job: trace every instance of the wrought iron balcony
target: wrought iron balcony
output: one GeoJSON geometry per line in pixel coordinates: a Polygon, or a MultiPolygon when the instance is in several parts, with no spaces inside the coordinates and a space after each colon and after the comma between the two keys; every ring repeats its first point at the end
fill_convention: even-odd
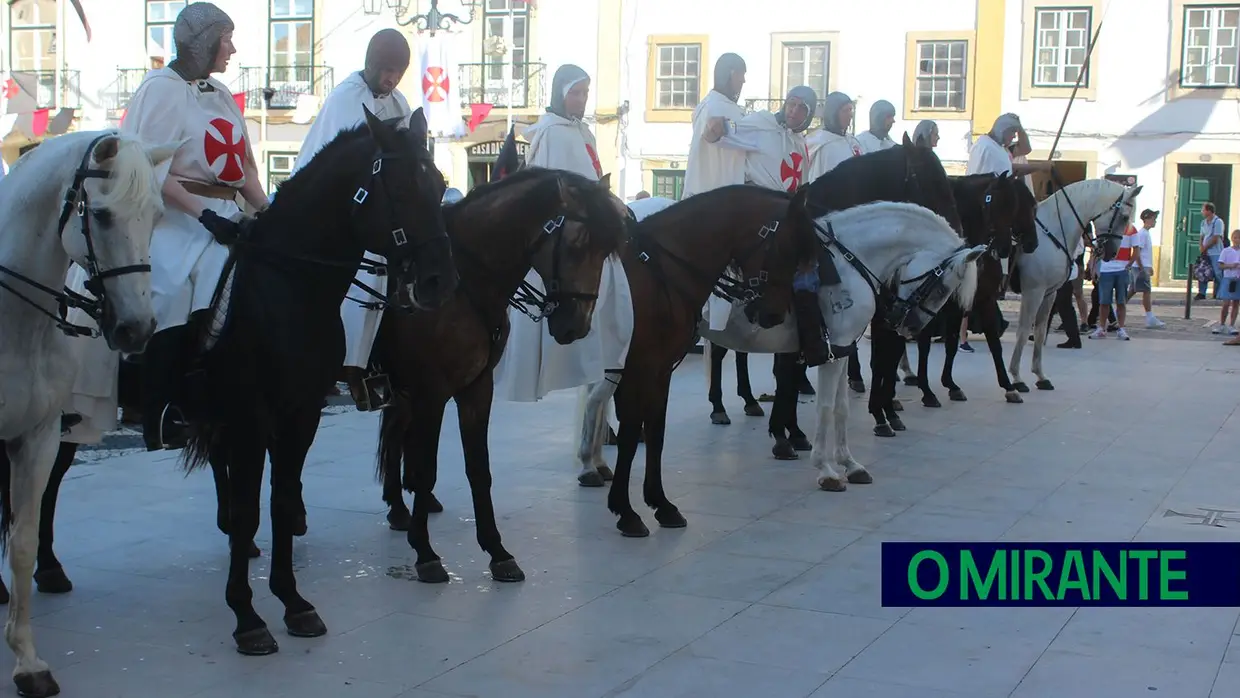
{"type": "Polygon", "coordinates": [[[324,98],[334,87],[334,73],[332,67],[324,66],[296,65],[294,66],[278,66],[265,68],[249,67],[242,68],[240,77],[236,85],[246,94],[246,109],[261,109],[264,104],[264,92],[270,88],[272,94],[268,109],[294,109],[301,95],[315,95],[324,98]]]}
{"type": "Polygon", "coordinates": [[[82,103],[80,88],[80,70],[42,70],[28,71],[14,70],[9,74],[23,91],[30,92],[35,102],[35,109],[80,108],[82,103]],[[58,73],[60,79],[59,89],[57,79],[58,73]]]}
{"type": "Polygon", "coordinates": [[[542,63],[516,63],[505,66],[502,62],[460,64],[461,108],[468,108],[469,104],[486,103],[498,108],[537,109],[546,105],[546,65],[542,63]]]}
{"type": "Polygon", "coordinates": [[[109,109],[120,111],[127,108],[143,79],[150,70],[143,68],[126,68],[117,70],[117,77],[109,94],[104,95],[109,109]]]}
{"type": "MultiPolygon", "coordinates": [[[[750,113],[758,111],[769,111],[773,113],[778,113],[782,110],[785,100],[783,99],[747,99],[745,102],[745,112],[750,113]]],[[[816,105],[814,118],[811,123],[811,128],[821,128],[823,121],[823,115],[825,111],[825,100],[819,100],[816,105]]]]}

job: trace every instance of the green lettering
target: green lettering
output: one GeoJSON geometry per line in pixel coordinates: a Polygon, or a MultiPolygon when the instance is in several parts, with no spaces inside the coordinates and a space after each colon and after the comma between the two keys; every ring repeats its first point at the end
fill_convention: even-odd
{"type": "Polygon", "coordinates": [[[1086,601],[1090,600],[1090,594],[1081,551],[1077,550],[1067,550],[1062,566],[1056,599],[1062,601],[1065,597],[1066,593],[1070,588],[1080,593],[1081,600],[1086,601]]]}
{"type": "Polygon", "coordinates": [[[992,557],[984,580],[981,579],[980,572],[971,550],[961,550],[962,582],[960,593],[960,600],[968,600],[970,588],[976,589],[976,599],[981,600],[986,600],[990,594],[992,586],[996,585],[1001,599],[1003,595],[1006,575],[1006,554],[1002,551],[996,552],[992,557]]]}
{"type": "Polygon", "coordinates": [[[1021,562],[1021,551],[1015,549],[1011,551],[1010,572],[1010,592],[1006,599],[1015,600],[1020,599],[1020,594],[1021,562]]]}
{"type": "Polygon", "coordinates": [[[1138,598],[1146,601],[1149,597],[1149,565],[1151,560],[1155,559],[1158,555],[1158,551],[1148,550],[1135,550],[1127,552],[1129,559],[1139,561],[1138,576],[1138,598]]]}
{"type": "Polygon", "coordinates": [[[1056,598],[1044,580],[1052,572],[1052,557],[1044,551],[1038,550],[1024,550],[1024,565],[1026,573],[1024,584],[1024,593],[1023,600],[1028,601],[1033,600],[1033,587],[1035,583],[1041,590],[1042,598],[1049,600],[1056,598]],[[1041,562],[1042,569],[1034,571],[1034,561],[1041,562]]]}
{"type": "Polygon", "coordinates": [[[939,598],[947,589],[950,579],[950,573],[947,562],[941,554],[932,550],[924,550],[915,554],[910,561],[908,569],[908,581],[910,589],[916,597],[922,600],[931,600],[939,598]],[[939,581],[932,591],[927,591],[921,586],[918,580],[918,570],[920,563],[928,559],[938,566],[939,581]]]}
{"type": "Polygon", "coordinates": [[[1171,591],[1169,583],[1173,581],[1186,581],[1187,574],[1186,570],[1170,570],[1170,560],[1185,560],[1187,556],[1185,550],[1166,550],[1160,552],[1160,600],[1167,601],[1173,600],[1182,601],[1188,600],[1189,596],[1187,591],[1171,591]]]}
{"type": "Polygon", "coordinates": [[[1102,577],[1105,577],[1118,600],[1127,600],[1127,551],[1121,551],[1120,555],[1118,576],[1103,551],[1095,550],[1092,556],[1092,582],[1093,598],[1096,600],[1101,598],[1101,589],[1102,577]]]}

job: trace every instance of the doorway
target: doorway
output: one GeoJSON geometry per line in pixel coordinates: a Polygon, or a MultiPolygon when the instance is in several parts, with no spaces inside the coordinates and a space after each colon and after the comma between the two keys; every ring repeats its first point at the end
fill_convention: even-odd
{"type": "Polygon", "coordinates": [[[1230,197],[1232,182],[1232,166],[1212,164],[1182,164],[1177,166],[1177,176],[1174,221],[1175,228],[1174,239],[1172,277],[1178,280],[1186,280],[1189,275],[1189,266],[1199,257],[1200,225],[1203,219],[1202,206],[1207,201],[1214,203],[1217,214],[1225,220],[1230,210],[1230,197]]]}
{"type": "Polygon", "coordinates": [[[467,192],[477,185],[485,184],[491,181],[491,174],[495,160],[493,159],[484,161],[471,159],[468,165],[468,180],[464,191],[467,192]]]}

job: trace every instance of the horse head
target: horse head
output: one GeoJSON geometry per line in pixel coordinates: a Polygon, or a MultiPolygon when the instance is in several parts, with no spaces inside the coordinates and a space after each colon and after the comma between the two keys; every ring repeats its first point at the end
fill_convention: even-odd
{"type": "MultiPolygon", "coordinates": [[[[86,288],[99,301],[101,312],[97,318],[100,330],[110,348],[130,353],[141,351],[156,328],[150,294],[150,243],[154,227],[164,210],[156,168],[171,159],[185,141],[149,146],[131,136],[114,132],[76,135],[71,139],[90,139],[70,182],[61,213],[59,233],[65,252],[90,275],[86,288]]],[[[48,149],[38,155],[57,158],[60,154],[48,149]]],[[[31,152],[32,160],[40,157],[31,152]]]]}
{"type": "Polygon", "coordinates": [[[354,228],[366,250],[386,257],[392,280],[388,289],[389,301],[400,307],[436,309],[453,296],[458,280],[441,208],[446,185],[427,148],[427,124],[421,107],[410,116],[408,129],[400,128],[404,119],[380,120],[363,105],[367,128],[376,147],[369,172],[364,175],[365,184],[355,194],[354,228]]]}
{"type": "MultiPolygon", "coordinates": [[[[1085,236],[1096,255],[1100,255],[1104,261],[1112,261],[1118,252],[1122,239],[1134,216],[1135,200],[1143,186],[1130,187],[1105,179],[1091,179],[1068,184],[1039,205],[1054,206],[1062,225],[1083,226],[1081,234],[1085,236]],[[1089,231],[1092,223],[1093,232],[1089,231]]],[[[1066,239],[1068,246],[1075,245],[1075,239],[1066,239]]]]}

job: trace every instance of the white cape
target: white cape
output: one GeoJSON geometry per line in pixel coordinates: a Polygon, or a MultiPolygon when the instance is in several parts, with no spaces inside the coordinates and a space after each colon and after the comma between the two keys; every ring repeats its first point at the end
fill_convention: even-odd
{"type": "Polygon", "coordinates": [[[833,169],[848,158],[863,155],[861,148],[854,137],[846,135],[842,136],[820,128],[805,139],[811,158],[810,175],[808,181],[812,182],[833,169]]]}
{"type": "Polygon", "coordinates": [[[887,149],[895,146],[897,144],[888,136],[880,139],[869,131],[866,131],[856,136],[856,140],[863,154],[867,154],[887,149]]]}
{"type": "Polygon", "coordinates": [[[809,168],[809,159],[804,137],[786,128],[777,121],[775,115],[769,112],[755,112],[745,117],[738,126],[738,135],[757,145],[759,149],[746,154],[746,179],[751,183],[764,188],[792,193],[805,182],[804,177],[809,168]]]}
{"type": "Polygon", "coordinates": [[[730,185],[745,183],[745,151],[725,147],[717,143],[709,143],[704,138],[708,123],[712,118],[721,117],[738,123],[746,116],[739,105],[713,89],[696,107],[692,115],[693,133],[687,161],[683,193],[684,198],[730,185]]]}

